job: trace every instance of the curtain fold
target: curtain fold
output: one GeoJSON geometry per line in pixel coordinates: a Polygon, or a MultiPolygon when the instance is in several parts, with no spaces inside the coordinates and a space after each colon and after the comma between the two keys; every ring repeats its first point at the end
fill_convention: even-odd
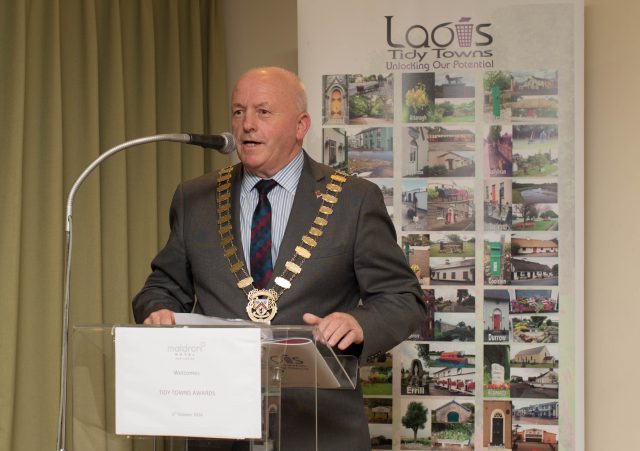
{"type": "MultiPolygon", "coordinates": [[[[218,133],[228,128],[226,72],[220,5],[214,0],[34,0],[0,2],[0,226],[0,451],[53,449],[57,431],[58,397],[63,296],[64,216],[68,192],[76,178],[100,153],[127,140],[160,133],[218,133]]],[[[80,187],[73,208],[73,261],[71,287],[71,325],[131,323],[130,299],[141,287],[149,270],[149,262],[168,237],[168,207],[177,183],[230,163],[230,158],[173,142],[132,148],[107,160],[80,187]]],[[[111,407],[104,394],[95,400],[95,417],[86,420],[97,427],[111,427],[111,407]]],[[[96,444],[87,436],[87,444],[96,444]]]]}

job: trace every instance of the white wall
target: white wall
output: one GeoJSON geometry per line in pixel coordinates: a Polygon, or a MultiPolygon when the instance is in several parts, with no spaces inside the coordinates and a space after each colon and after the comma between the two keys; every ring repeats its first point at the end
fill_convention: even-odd
{"type": "Polygon", "coordinates": [[[640,399],[640,393],[630,388],[630,382],[640,369],[638,350],[640,343],[640,302],[639,297],[640,217],[638,197],[640,190],[640,143],[638,139],[640,92],[640,60],[637,56],[640,48],[640,35],[637,30],[637,23],[640,18],[640,3],[636,0],[586,0],[585,110],[585,194],[586,204],[585,227],[585,280],[586,418],[587,446],[590,451],[609,450],[630,450],[638,447],[629,440],[637,429],[637,419],[632,404],[640,399]]]}

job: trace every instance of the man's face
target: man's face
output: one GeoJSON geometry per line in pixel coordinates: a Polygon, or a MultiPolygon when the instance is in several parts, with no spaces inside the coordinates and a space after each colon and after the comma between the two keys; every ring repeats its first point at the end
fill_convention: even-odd
{"type": "Polygon", "coordinates": [[[264,69],[245,74],[237,83],[232,95],[232,130],[237,142],[238,155],[244,166],[253,173],[263,178],[270,178],[289,163],[300,151],[303,139],[310,125],[309,115],[305,112],[301,112],[296,102],[296,86],[290,77],[276,71],[264,69]]]}

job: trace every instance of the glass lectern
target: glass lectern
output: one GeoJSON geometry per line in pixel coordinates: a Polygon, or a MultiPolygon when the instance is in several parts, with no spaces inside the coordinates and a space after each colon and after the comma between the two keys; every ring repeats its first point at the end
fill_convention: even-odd
{"type": "MultiPolygon", "coordinates": [[[[122,418],[122,406],[117,404],[117,394],[122,392],[116,377],[116,361],[119,370],[129,374],[116,354],[116,338],[118,331],[131,328],[143,329],[149,326],[78,326],[73,328],[70,361],[70,405],[72,422],[68,425],[71,451],[118,451],[123,450],[178,451],[207,450],[298,451],[285,448],[286,441],[281,438],[281,423],[291,414],[281,402],[283,391],[292,388],[309,390],[315,407],[318,389],[352,390],[356,388],[357,361],[355,357],[338,355],[318,337],[318,330],[309,326],[249,326],[244,325],[188,326],[188,328],[233,329],[250,327],[259,329],[258,352],[260,356],[255,375],[248,379],[259,380],[259,438],[229,438],[205,436],[191,437],[160,433],[152,435],[124,434],[118,433],[117,414],[122,418]]],[[[315,434],[310,434],[304,449],[317,449],[317,425],[315,434]]],[[[157,333],[187,326],[154,327],[157,333]]],[[[154,374],[145,376],[144,384],[154,384],[154,374]]],[[[150,414],[141,419],[146,424],[154,422],[154,415],[150,414]]],[[[162,400],[158,400],[155,409],[162,411],[162,400]]],[[[199,374],[197,368],[191,368],[189,374],[199,374]]]]}

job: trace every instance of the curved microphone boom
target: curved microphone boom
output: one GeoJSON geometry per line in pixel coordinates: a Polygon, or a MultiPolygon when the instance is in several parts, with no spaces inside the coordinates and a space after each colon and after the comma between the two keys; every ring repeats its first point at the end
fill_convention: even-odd
{"type": "Polygon", "coordinates": [[[189,134],[190,139],[189,144],[197,145],[202,147],[215,149],[224,154],[231,154],[235,149],[235,139],[231,133],[225,132],[220,135],[209,135],[189,134]]]}
{"type": "Polygon", "coordinates": [[[75,195],[83,181],[105,160],[117,153],[128,148],[148,143],[166,141],[197,145],[201,147],[214,149],[224,154],[229,154],[235,150],[236,143],[232,133],[225,132],[219,135],[181,134],[162,134],[139,138],[125,142],[106,151],[97,158],[81,173],[72,186],[67,199],[65,222],[66,239],[64,296],[63,311],[63,329],[61,359],[60,390],[60,396],[57,443],[56,451],[65,451],[66,441],[66,427],[67,381],[68,347],[69,323],[70,291],[71,258],[72,244],[72,212],[75,195]]]}

